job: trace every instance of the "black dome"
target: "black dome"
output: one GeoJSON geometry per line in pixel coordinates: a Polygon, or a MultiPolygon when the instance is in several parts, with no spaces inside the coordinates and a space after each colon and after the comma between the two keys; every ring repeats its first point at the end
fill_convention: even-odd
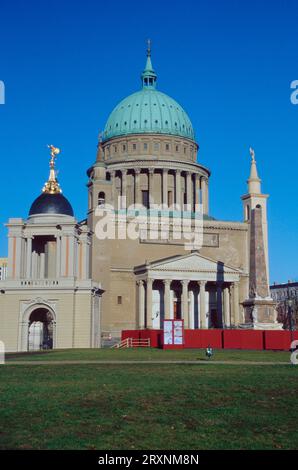
{"type": "Polygon", "coordinates": [[[49,193],[42,193],[32,204],[29,212],[29,216],[40,214],[56,214],[72,216],[74,215],[72,207],[67,199],[60,193],[51,194],[49,193]]]}

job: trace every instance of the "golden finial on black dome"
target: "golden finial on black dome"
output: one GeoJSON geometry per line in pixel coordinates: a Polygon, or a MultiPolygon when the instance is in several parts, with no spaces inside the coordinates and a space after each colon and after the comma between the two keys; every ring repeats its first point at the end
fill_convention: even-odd
{"type": "Polygon", "coordinates": [[[51,159],[50,160],[50,172],[48,181],[45,184],[43,188],[43,192],[46,193],[53,194],[57,194],[62,193],[62,191],[59,185],[55,168],[55,160],[60,152],[60,149],[52,145],[47,145],[50,150],[51,159]]]}

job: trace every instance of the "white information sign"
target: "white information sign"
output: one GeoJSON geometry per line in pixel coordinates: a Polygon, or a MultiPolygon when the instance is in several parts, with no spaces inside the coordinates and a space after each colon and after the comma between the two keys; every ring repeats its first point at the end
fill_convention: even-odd
{"type": "Polygon", "coordinates": [[[183,321],[181,320],[164,320],[164,344],[167,345],[183,345],[183,321]]]}

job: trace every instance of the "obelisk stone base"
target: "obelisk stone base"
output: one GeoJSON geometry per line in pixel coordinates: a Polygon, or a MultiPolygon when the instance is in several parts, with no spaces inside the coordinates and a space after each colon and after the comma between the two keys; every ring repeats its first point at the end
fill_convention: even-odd
{"type": "Polygon", "coordinates": [[[255,298],[253,299],[249,299],[243,302],[244,309],[245,315],[245,328],[249,327],[254,329],[265,330],[282,330],[282,324],[277,322],[277,317],[276,304],[271,298],[265,299],[261,299],[255,298]]]}

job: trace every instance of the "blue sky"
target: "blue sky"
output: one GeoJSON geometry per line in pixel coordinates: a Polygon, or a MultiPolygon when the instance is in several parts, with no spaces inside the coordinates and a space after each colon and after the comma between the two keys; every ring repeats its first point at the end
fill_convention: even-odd
{"type": "Polygon", "coordinates": [[[32,201],[39,194],[48,174],[48,152],[45,144],[52,143],[63,149],[58,161],[59,179],[64,193],[71,201],[78,219],[85,218],[87,203],[86,170],[95,160],[98,132],[102,130],[110,112],[120,99],[139,89],[141,72],[145,62],[146,38],[152,38],[152,60],[158,75],[158,88],[176,99],[187,111],[192,121],[200,147],[199,161],[211,169],[210,198],[211,214],[217,218],[231,220],[242,220],[242,206],[240,198],[246,191],[246,182],[249,172],[249,146],[254,146],[263,191],[269,194],[269,232],[271,281],[283,282],[298,277],[297,141],[298,107],[290,102],[290,82],[298,78],[298,1],[238,0],[183,0],[105,2],[92,0],[76,1],[2,1],[0,13],[0,80],[4,81],[6,89],[6,103],[0,107],[1,196],[0,217],[0,256],[7,253],[6,228],[2,225],[11,217],[26,217],[32,201]]]}

